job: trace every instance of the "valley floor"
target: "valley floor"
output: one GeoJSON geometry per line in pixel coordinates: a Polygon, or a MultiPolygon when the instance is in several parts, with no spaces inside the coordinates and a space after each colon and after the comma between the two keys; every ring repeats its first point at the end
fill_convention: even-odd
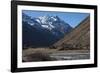
{"type": "Polygon", "coordinates": [[[38,61],[48,61],[61,60],[76,60],[85,59],[89,59],[90,58],[90,54],[89,50],[62,50],[60,51],[56,49],[52,49],[42,48],[31,48],[23,50],[22,56],[23,62],[27,62],[38,61]]]}

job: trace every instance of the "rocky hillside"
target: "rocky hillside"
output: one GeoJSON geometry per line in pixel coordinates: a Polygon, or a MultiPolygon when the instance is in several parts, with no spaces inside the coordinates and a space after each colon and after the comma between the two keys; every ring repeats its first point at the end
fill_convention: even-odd
{"type": "Polygon", "coordinates": [[[63,38],[52,46],[52,47],[57,48],[62,50],[65,49],[75,49],[73,50],[78,49],[89,49],[90,47],[90,16],[89,16],[85,19],[77,26],[68,34],[65,35],[64,38],[63,38]]]}

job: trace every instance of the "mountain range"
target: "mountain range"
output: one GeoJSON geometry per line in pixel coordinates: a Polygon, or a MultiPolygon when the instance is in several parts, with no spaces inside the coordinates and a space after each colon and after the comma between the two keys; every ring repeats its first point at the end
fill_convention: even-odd
{"type": "Polygon", "coordinates": [[[64,21],[58,16],[50,16],[48,15],[36,17],[32,18],[33,17],[26,15],[28,14],[22,13],[22,30],[23,36],[22,34],[23,38],[23,45],[24,49],[26,47],[46,47],[52,45],[59,40],[64,37],[64,35],[68,33],[73,29],[69,24],[64,21]]]}

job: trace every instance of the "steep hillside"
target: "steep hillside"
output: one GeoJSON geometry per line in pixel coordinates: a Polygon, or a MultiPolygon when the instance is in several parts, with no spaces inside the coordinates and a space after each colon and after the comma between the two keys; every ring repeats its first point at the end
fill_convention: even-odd
{"type": "Polygon", "coordinates": [[[64,49],[75,49],[73,50],[78,49],[89,49],[90,47],[90,16],[89,16],[85,19],[77,26],[68,34],[66,34],[64,38],[63,38],[52,46],[53,47],[63,50],[64,49]]]}

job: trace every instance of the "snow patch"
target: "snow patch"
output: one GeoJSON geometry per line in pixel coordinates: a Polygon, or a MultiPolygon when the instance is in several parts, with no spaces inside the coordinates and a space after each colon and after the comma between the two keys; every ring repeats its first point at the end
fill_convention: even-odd
{"type": "Polygon", "coordinates": [[[34,23],[30,23],[31,26],[36,25],[34,23]]]}

